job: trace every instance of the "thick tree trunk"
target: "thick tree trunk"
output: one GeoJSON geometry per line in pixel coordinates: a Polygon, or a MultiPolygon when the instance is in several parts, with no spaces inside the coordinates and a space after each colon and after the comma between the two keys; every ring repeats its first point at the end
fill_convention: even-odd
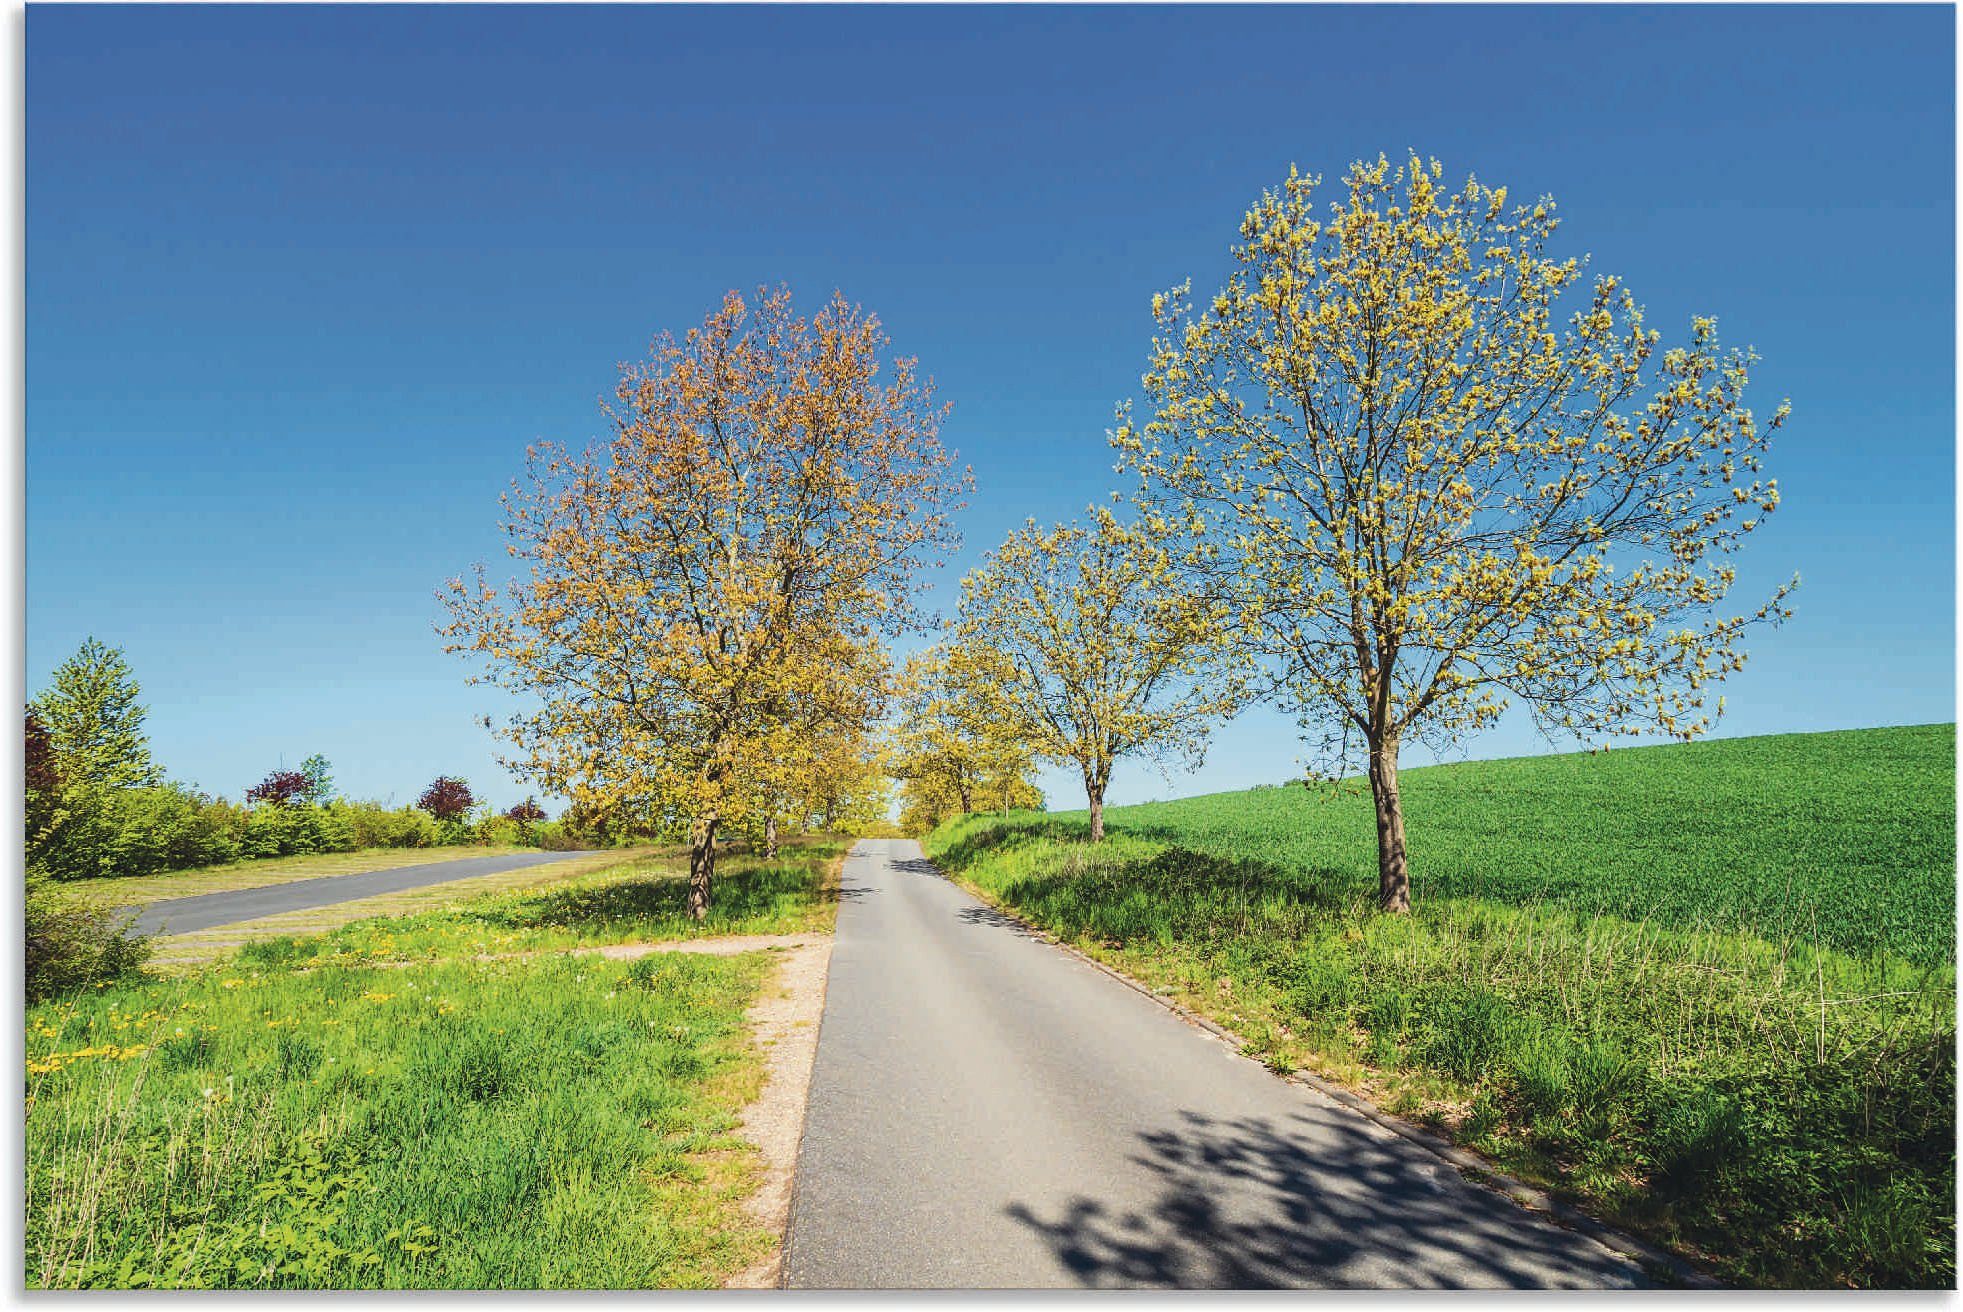
{"type": "Polygon", "coordinates": [[[1104,784],[1088,777],[1086,783],[1090,822],[1090,838],[1093,843],[1101,842],[1105,837],[1104,814],[1104,784]]]}
{"type": "Polygon", "coordinates": [[[710,810],[697,818],[691,832],[690,872],[686,906],[690,916],[697,920],[705,920],[709,909],[714,870],[716,832],[719,815],[710,810]]]}
{"type": "Polygon", "coordinates": [[[1397,774],[1398,744],[1394,737],[1371,744],[1369,755],[1369,775],[1377,823],[1380,881],[1379,894],[1380,908],[1388,913],[1408,913],[1410,906],[1409,882],[1405,832],[1397,774]]]}
{"type": "Polygon", "coordinates": [[[963,816],[973,813],[972,796],[970,786],[962,785],[957,788],[963,816]]]}
{"type": "Polygon", "coordinates": [[[778,853],[778,819],[774,814],[766,818],[765,827],[765,842],[767,859],[775,859],[778,853]]]}

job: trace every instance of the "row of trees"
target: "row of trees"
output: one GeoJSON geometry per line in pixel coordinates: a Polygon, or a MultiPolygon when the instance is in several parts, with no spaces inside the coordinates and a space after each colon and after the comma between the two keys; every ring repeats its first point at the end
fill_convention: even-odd
{"type": "Polygon", "coordinates": [[[330,762],[316,753],[295,770],[275,770],[245,793],[242,806],[167,780],[155,761],[146,735],[140,687],[122,652],[91,638],[55,671],[50,684],[25,708],[25,855],[29,868],[62,878],[145,874],[236,859],[379,846],[431,846],[445,843],[554,841],[544,811],[531,799],[496,817],[478,803],[465,780],[447,777],[435,779],[413,809],[341,798],[333,784],[330,762]]]}
{"type": "Polygon", "coordinates": [[[1312,773],[1364,773],[1376,807],[1381,907],[1406,911],[1411,893],[1398,761],[1410,742],[1443,745],[1490,724],[1510,705],[1524,708],[1543,732],[1593,742],[1639,732],[1694,737],[1723,709],[1714,688],[1746,659],[1739,641],[1753,625],[1783,620],[1796,577],[1758,604],[1728,611],[1735,551],[1780,500],[1761,464],[1787,404],[1762,425],[1743,401],[1753,354],[1722,349],[1713,319],[1694,318],[1687,344],[1663,350],[1627,287],[1612,275],[1582,285],[1584,261],[1548,253],[1557,224],[1551,199],[1510,205],[1505,188],[1445,185],[1439,162],[1354,164],[1334,205],[1316,209],[1317,178],[1293,173],[1244,217],[1234,272],[1212,298],[1196,301],[1188,284],[1159,297],[1143,413],[1122,406],[1109,441],[1134,482],[1128,523],[1100,509],[1083,526],[1026,527],[969,575],[936,669],[994,749],[1079,769],[1096,842],[1113,761],[1126,756],[1199,758],[1213,725],[1257,698],[1297,714],[1315,746],[1312,773]]]}
{"type": "Polygon", "coordinates": [[[909,820],[1038,801],[1029,773],[1042,762],[1080,771],[1096,841],[1115,762],[1129,757],[1199,761],[1213,726],[1255,700],[1294,712],[1314,747],[1312,772],[1365,774],[1376,807],[1381,906],[1402,912],[1411,897],[1398,762],[1411,742],[1447,743],[1521,705],[1545,731],[1590,740],[1647,732],[1693,737],[1722,709],[1714,687],[1742,664],[1745,632],[1785,616],[1790,582],[1757,606],[1727,612],[1735,551],[1779,501],[1761,463],[1787,406],[1762,425],[1743,401],[1752,354],[1723,350],[1712,319],[1693,319],[1687,344],[1663,350],[1626,286],[1549,252],[1557,226],[1552,200],[1510,204],[1505,188],[1445,185],[1441,164],[1356,163],[1333,203],[1318,209],[1319,179],[1293,172],[1245,215],[1233,273],[1211,298],[1195,299],[1188,284],[1157,297],[1144,407],[1122,406],[1109,440],[1133,484],[1126,511],[1015,533],[969,575],[942,643],[893,672],[880,642],[914,627],[919,570],[954,544],[951,517],[966,486],[937,439],[943,411],[870,317],[837,298],[806,320],[781,291],[730,297],[701,327],[622,373],[608,442],[582,452],[535,448],[529,482],[506,497],[511,554],[530,570],[501,593],[478,576],[448,585],[450,646],[535,707],[503,725],[518,770],[589,808],[654,812],[691,831],[691,908],[706,913],[718,828],[824,815],[882,796],[871,781],[883,769],[899,780],[909,820]],[[899,711],[890,743],[876,751],[873,731],[888,708],[899,711]]]}

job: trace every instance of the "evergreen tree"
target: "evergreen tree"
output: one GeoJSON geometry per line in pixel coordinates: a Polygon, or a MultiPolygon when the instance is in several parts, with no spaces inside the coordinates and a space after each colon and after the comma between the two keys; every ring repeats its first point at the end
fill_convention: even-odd
{"type": "Polygon", "coordinates": [[[32,708],[49,735],[64,785],[70,788],[116,788],[153,785],[161,781],[161,772],[153,761],[142,726],[147,709],[137,701],[141,690],[120,649],[109,647],[91,637],[54,672],[52,685],[35,698],[32,708]]]}

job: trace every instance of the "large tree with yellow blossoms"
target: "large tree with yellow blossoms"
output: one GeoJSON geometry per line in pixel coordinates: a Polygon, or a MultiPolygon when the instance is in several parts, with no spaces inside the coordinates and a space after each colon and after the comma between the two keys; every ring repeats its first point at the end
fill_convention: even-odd
{"type": "Polygon", "coordinates": [[[1686,344],[1664,349],[1624,283],[1549,252],[1557,224],[1551,199],[1510,205],[1505,187],[1446,186],[1439,162],[1379,160],[1352,165],[1333,204],[1317,209],[1318,178],[1294,172],[1245,216],[1233,272],[1210,302],[1194,302],[1189,284],[1154,300],[1155,334],[1142,414],[1123,408],[1112,441],[1139,482],[1143,521],[1178,545],[1181,562],[1216,595],[1233,595],[1245,640],[1271,663],[1274,692],[1320,730],[1321,760],[1335,769],[1362,758],[1376,807],[1381,906],[1404,912],[1411,894],[1397,760],[1407,742],[1449,740],[1492,722],[1510,703],[1524,706],[1542,729],[1587,739],[1654,731],[1687,739],[1706,729],[1723,706],[1712,687],[1744,663],[1740,639],[1752,624],[1783,618],[1792,580],[1757,604],[1729,608],[1734,552],[1779,500],[1761,465],[1787,404],[1760,423],[1743,401],[1752,353],[1723,350],[1712,318],[1693,319],[1686,344]]]}

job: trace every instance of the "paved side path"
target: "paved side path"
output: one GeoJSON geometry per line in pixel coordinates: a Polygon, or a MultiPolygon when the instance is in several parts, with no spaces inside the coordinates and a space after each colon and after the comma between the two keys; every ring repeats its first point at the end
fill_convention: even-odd
{"type": "Polygon", "coordinates": [[[1633,1263],[1466,1181],[1430,1154],[1348,1109],[1281,1080],[1122,984],[1032,937],[937,875],[911,842],[865,840],[849,855],[788,1240],[785,1283],[793,1287],[1257,1287],[1626,1286],[1642,1282],[1633,1263]]]}
{"type": "Polygon", "coordinates": [[[467,858],[360,873],[328,876],[267,886],[157,901],[146,906],[136,919],[131,931],[138,934],[187,933],[292,911],[343,903],[414,888],[576,858],[580,852],[539,852],[467,858]]]}

